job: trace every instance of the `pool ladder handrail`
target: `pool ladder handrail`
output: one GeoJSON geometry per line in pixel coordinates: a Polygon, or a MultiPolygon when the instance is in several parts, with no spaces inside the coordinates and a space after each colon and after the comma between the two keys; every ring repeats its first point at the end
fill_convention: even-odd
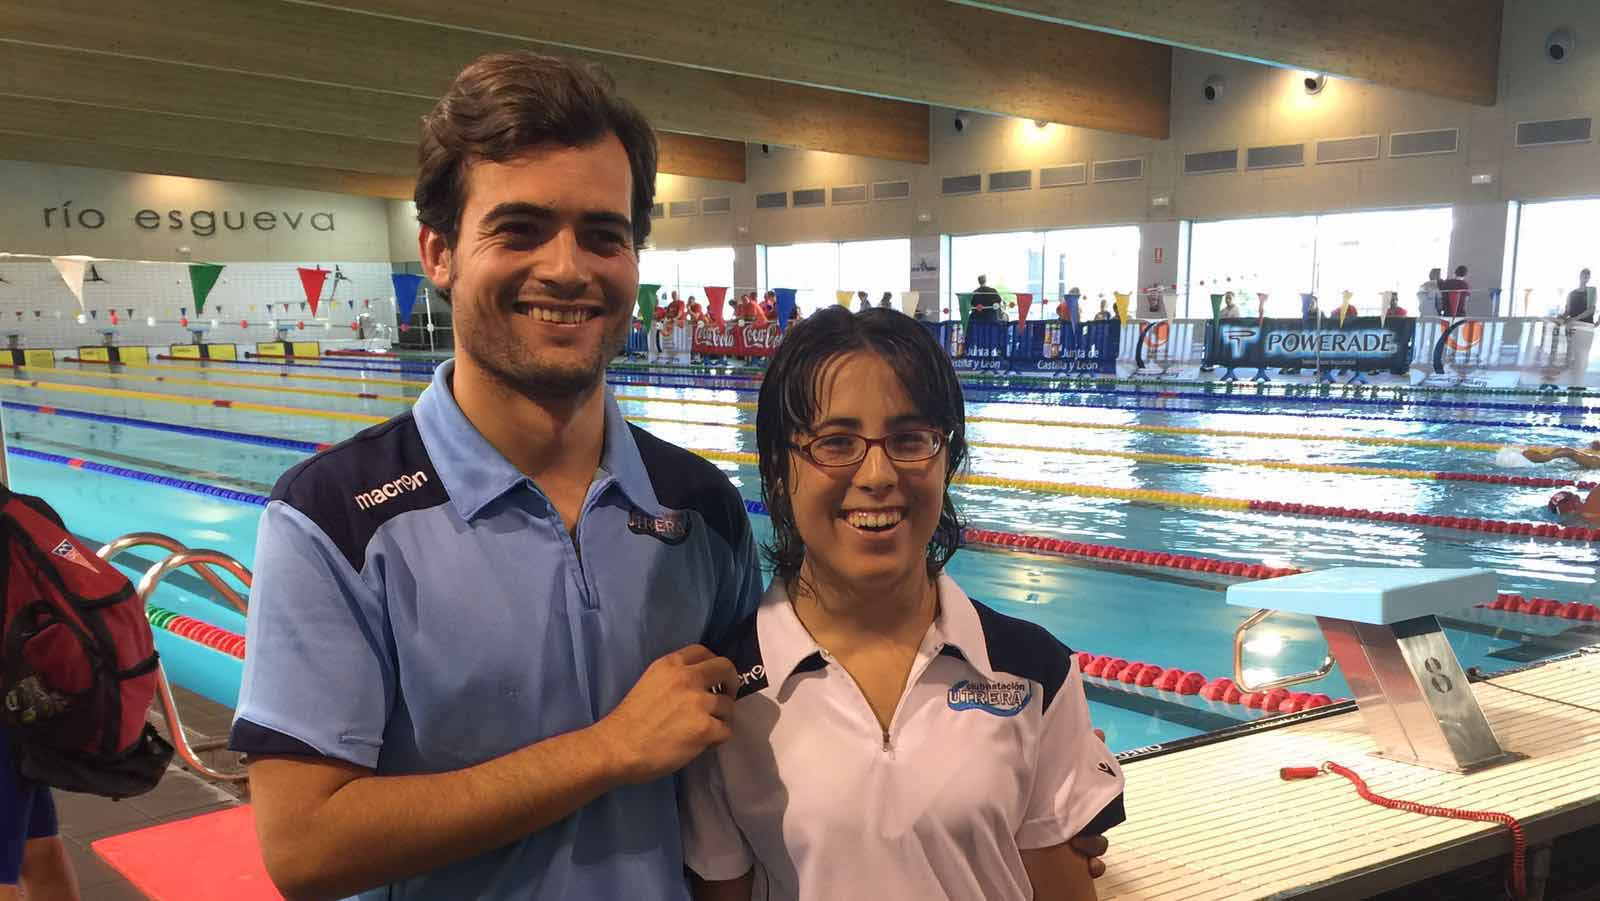
{"type": "MultiPolygon", "coordinates": [[[[100,548],[95,554],[108,562],[118,555],[135,547],[156,546],[171,552],[149,568],[139,580],[136,593],[145,605],[160,582],[179,568],[192,568],[220,595],[242,613],[248,612],[248,601],[219,577],[212,567],[218,566],[226,570],[248,588],[253,580],[251,571],[230,555],[212,549],[192,549],[171,537],[156,532],[135,532],[123,536],[100,548]]],[[[172,742],[180,757],[189,768],[212,781],[237,783],[246,781],[248,775],[244,771],[226,772],[212,768],[200,760],[199,753],[226,747],[226,739],[214,739],[196,744],[189,743],[173,693],[163,665],[158,662],[156,671],[158,691],[172,742]]]]}
{"type": "Polygon", "coordinates": [[[1240,624],[1235,633],[1233,645],[1233,660],[1234,682],[1239,691],[1246,693],[1261,692],[1317,680],[1329,674],[1335,666],[1335,659],[1328,654],[1316,670],[1283,676],[1255,685],[1250,684],[1244,674],[1243,661],[1245,638],[1249,630],[1277,612],[1268,608],[1256,611],[1240,624]]]}

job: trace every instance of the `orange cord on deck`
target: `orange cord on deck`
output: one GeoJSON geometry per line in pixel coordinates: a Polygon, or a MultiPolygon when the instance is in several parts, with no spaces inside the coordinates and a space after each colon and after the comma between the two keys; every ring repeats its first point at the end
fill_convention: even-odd
{"type": "Polygon", "coordinates": [[[1484,822],[1498,823],[1507,827],[1512,836],[1513,846],[1511,865],[1511,892],[1516,899],[1526,896],[1526,836],[1523,827],[1516,818],[1508,814],[1497,812],[1467,810],[1429,805],[1386,797],[1373,792],[1362,778],[1354,771],[1328,760],[1322,767],[1286,767],[1280,769],[1280,778],[1286,781],[1311,778],[1324,771],[1336,773],[1349,780],[1363,799],[1388,808],[1429,816],[1484,822]]]}

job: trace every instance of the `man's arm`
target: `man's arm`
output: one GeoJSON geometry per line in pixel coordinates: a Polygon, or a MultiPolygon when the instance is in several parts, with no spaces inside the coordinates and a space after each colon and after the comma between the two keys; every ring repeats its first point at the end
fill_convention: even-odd
{"type": "Polygon", "coordinates": [[[1066,843],[1045,848],[1021,850],[1021,858],[1030,881],[1035,901],[1092,901],[1097,898],[1087,859],[1078,854],[1066,843]]]}
{"type": "Polygon", "coordinates": [[[739,679],[730,662],[693,645],[655,661],[615,711],[593,726],[555,737],[468,769],[429,775],[377,776],[369,769],[327,758],[282,756],[252,760],[249,770],[259,838],[270,877],[290,900],[338,898],[445,866],[508,844],[559,821],[606,792],[622,785],[647,782],[674,772],[706,748],[724,742],[730,734],[723,720],[730,714],[739,679]]]}

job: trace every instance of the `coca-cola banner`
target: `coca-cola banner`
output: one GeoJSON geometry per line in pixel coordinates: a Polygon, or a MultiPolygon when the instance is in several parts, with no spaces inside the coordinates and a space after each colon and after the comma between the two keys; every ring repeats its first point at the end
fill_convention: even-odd
{"type": "Polygon", "coordinates": [[[764,326],[735,324],[719,325],[712,323],[699,325],[695,328],[693,340],[693,352],[697,354],[750,357],[771,355],[781,340],[782,332],[778,326],[769,324],[764,326]]]}

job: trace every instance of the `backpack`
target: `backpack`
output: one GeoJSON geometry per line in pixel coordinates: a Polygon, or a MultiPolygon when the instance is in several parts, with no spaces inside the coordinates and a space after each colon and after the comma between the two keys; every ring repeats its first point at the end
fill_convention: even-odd
{"type": "Polygon", "coordinates": [[[0,735],[8,736],[23,778],[64,790],[120,798],[142,794],[156,787],[174,752],[145,719],[157,687],[157,656],[143,603],[126,577],[73,538],[58,515],[41,499],[15,494],[0,485],[0,654],[0,735]]]}

